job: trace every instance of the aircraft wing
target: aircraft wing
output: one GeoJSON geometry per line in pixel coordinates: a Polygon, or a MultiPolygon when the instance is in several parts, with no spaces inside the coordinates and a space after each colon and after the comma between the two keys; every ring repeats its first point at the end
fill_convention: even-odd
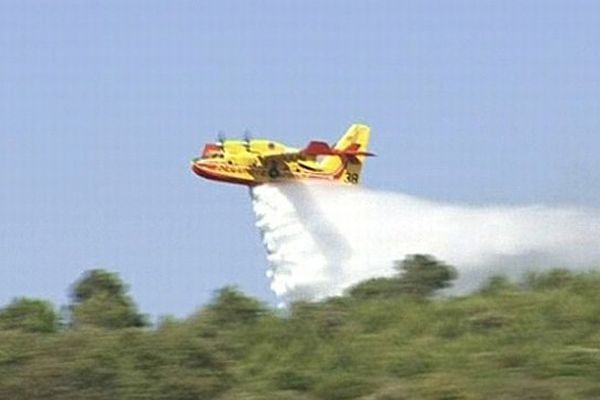
{"type": "Polygon", "coordinates": [[[355,143],[343,150],[336,149],[329,146],[326,142],[318,141],[311,141],[306,148],[298,151],[289,152],[285,152],[261,156],[261,160],[268,162],[269,161],[294,161],[308,157],[324,156],[329,155],[334,156],[338,156],[343,158],[347,158],[353,161],[358,161],[357,156],[375,156],[374,153],[359,151],[359,145],[355,143]]]}
{"type": "Polygon", "coordinates": [[[303,155],[301,151],[295,151],[293,152],[285,152],[259,156],[260,160],[264,162],[275,161],[280,161],[285,162],[292,161],[296,161],[303,158],[303,155]]]}

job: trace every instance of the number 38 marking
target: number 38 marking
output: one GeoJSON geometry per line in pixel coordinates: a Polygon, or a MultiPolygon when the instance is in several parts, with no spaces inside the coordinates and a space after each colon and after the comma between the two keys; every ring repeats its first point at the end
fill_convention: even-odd
{"type": "Polygon", "coordinates": [[[346,176],[345,178],[346,182],[352,183],[354,184],[358,183],[359,175],[356,173],[346,172],[346,176]]]}

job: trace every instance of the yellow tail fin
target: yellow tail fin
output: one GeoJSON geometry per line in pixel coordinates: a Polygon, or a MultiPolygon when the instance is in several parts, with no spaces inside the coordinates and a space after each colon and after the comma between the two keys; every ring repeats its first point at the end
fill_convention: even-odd
{"type": "MultiPolygon", "coordinates": [[[[357,156],[350,159],[343,159],[338,156],[325,156],[320,164],[324,171],[333,171],[339,169],[345,163],[345,172],[341,174],[339,179],[348,184],[355,184],[359,182],[362,168],[366,156],[357,156]]],[[[353,150],[363,152],[367,151],[370,134],[370,128],[362,124],[353,124],[334,146],[335,150],[353,150]]]]}

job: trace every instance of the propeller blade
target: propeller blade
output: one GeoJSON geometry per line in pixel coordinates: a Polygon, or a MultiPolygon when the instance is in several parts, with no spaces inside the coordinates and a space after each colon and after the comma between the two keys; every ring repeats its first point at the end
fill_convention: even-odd
{"type": "Polygon", "coordinates": [[[224,132],[222,131],[218,131],[217,138],[217,143],[221,145],[222,145],[225,140],[226,140],[226,136],[224,132]]]}
{"type": "Polygon", "coordinates": [[[252,136],[250,131],[247,128],[244,132],[243,138],[244,142],[244,145],[247,151],[250,151],[250,141],[252,140],[252,136]]]}

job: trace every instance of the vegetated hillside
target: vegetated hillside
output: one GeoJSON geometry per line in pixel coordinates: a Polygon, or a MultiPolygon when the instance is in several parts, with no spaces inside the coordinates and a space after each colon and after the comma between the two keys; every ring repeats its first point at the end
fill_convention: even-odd
{"type": "Polygon", "coordinates": [[[575,273],[561,270],[529,275],[520,285],[499,277],[491,279],[479,292],[460,298],[431,297],[435,290],[447,286],[455,276],[454,270],[426,256],[414,256],[397,265],[404,275],[364,282],[340,297],[317,303],[296,303],[286,311],[272,309],[230,287],[219,290],[211,303],[185,320],[165,319],[157,327],[148,327],[116,275],[101,271],[90,271],[74,286],[72,300],[60,322],[50,304],[36,300],[18,299],[0,311],[0,399],[290,399],[600,399],[600,273],[575,273]]]}

